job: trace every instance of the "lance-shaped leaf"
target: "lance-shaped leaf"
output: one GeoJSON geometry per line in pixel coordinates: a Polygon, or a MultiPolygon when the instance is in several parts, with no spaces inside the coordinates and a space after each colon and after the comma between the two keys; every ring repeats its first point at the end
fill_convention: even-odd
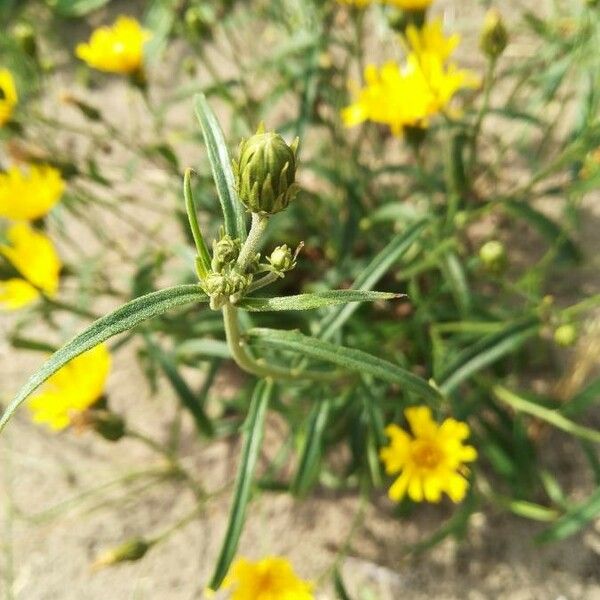
{"type": "Polygon", "coordinates": [[[511,325],[498,333],[485,337],[457,355],[456,359],[450,363],[439,379],[440,389],[445,393],[449,393],[456,389],[461,383],[482,369],[492,364],[507,354],[516,350],[528,339],[538,332],[540,323],[536,316],[511,325]]]}
{"type": "Polygon", "coordinates": [[[380,300],[387,300],[406,296],[402,294],[354,290],[335,290],[329,291],[272,298],[244,298],[236,306],[254,312],[279,311],[293,311],[312,310],[331,306],[380,300]]]}
{"type": "Polygon", "coordinates": [[[436,403],[441,397],[438,391],[423,379],[395,364],[362,351],[345,347],[304,335],[294,331],[286,331],[263,328],[256,328],[248,330],[247,334],[262,344],[283,350],[295,352],[303,356],[335,364],[347,370],[371,375],[377,378],[388,382],[397,384],[429,401],[436,403]]]}
{"type": "Polygon", "coordinates": [[[222,131],[216,118],[204,94],[197,94],[195,98],[196,113],[199,121],[206,146],[212,172],[223,213],[226,233],[235,238],[245,240],[246,236],[245,211],[243,206],[238,199],[233,176],[232,165],[222,131]]]}
{"type": "MultiPolygon", "coordinates": [[[[403,254],[409,249],[419,236],[425,227],[428,221],[424,219],[416,223],[397,236],[376,256],[356,279],[352,287],[357,290],[370,290],[403,254]]],[[[334,310],[321,321],[318,334],[321,339],[329,339],[349,319],[356,309],[357,305],[348,305],[334,310]]]]}
{"type": "Polygon", "coordinates": [[[162,314],[173,308],[194,302],[207,302],[207,297],[197,284],[176,286],[152,293],[139,298],[135,299],[96,321],[53,354],[20,390],[4,412],[0,420],[0,432],[19,406],[35,389],[71,360],[81,354],[112,337],[127,330],[131,329],[143,321],[162,314]]]}
{"type": "Polygon", "coordinates": [[[254,390],[248,415],[244,425],[244,436],[242,452],[237,475],[228,525],[224,540],[214,573],[209,584],[210,589],[217,590],[221,585],[235,556],[245,520],[246,509],[250,496],[252,481],[262,442],[265,418],[268,405],[273,389],[273,381],[260,380],[254,390]]]}

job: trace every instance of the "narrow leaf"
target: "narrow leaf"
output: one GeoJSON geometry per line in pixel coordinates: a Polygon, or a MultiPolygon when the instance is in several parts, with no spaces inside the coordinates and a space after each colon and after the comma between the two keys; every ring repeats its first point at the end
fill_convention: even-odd
{"type": "Polygon", "coordinates": [[[330,401],[322,401],[315,405],[309,418],[308,429],[306,437],[302,448],[299,466],[292,484],[292,492],[298,496],[302,496],[307,492],[314,481],[317,473],[321,458],[323,445],[323,436],[329,415],[330,405],[330,401]]]}
{"type": "Polygon", "coordinates": [[[231,355],[227,342],[209,338],[199,338],[186,340],[177,345],[176,352],[177,357],[185,361],[204,356],[217,358],[230,359],[231,355]]]}
{"type": "Polygon", "coordinates": [[[351,599],[347,591],[340,572],[338,568],[335,568],[333,575],[334,585],[335,590],[339,600],[351,600],[351,599]]]}
{"type": "Polygon", "coordinates": [[[440,377],[440,389],[445,393],[449,393],[456,389],[461,383],[479,371],[520,347],[526,340],[537,333],[539,326],[538,318],[530,318],[508,327],[502,331],[482,339],[459,354],[455,360],[448,367],[440,377]]]}
{"type": "Polygon", "coordinates": [[[143,321],[162,314],[173,308],[194,302],[207,302],[207,297],[198,285],[182,285],[163,290],[135,299],[96,321],[81,333],[76,336],[51,356],[20,390],[4,412],[0,421],[0,432],[19,406],[34,390],[67,363],[77,356],[116,335],[134,327],[143,321]]]}
{"type": "Polygon", "coordinates": [[[213,590],[217,590],[221,585],[235,556],[245,520],[246,510],[250,495],[253,476],[258,457],[263,436],[264,424],[267,408],[273,389],[273,385],[271,381],[262,380],[257,383],[253,394],[249,411],[244,427],[244,436],[242,452],[237,475],[228,525],[224,540],[209,587],[213,590]]]}
{"type": "Polygon", "coordinates": [[[562,540],[576,533],[600,515],[600,488],[599,486],[589,498],[566,513],[551,526],[536,537],[536,541],[540,543],[547,543],[562,540]]]}
{"type": "Polygon", "coordinates": [[[242,204],[238,200],[230,158],[221,128],[204,94],[197,94],[195,98],[196,113],[201,127],[208,155],[224,218],[226,232],[233,238],[239,238],[243,241],[246,237],[245,211],[242,204]]]}
{"type": "Polygon", "coordinates": [[[261,343],[284,350],[296,352],[305,357],[316,359],[338,365],[347,370],[364,373],[391,383],[395,383],[416,394],[432,402],[437,402],[441,399],[439,392],[420,377],[390,362],[359,350],[344,347],[311,337],[292,331],[286,331],[262,328],[249,329],[247,334],[255,338],[261,343]]]}
{"type": "Polygon", "coordinates": [[[329,291],[274,298],[244,298],[236,305],[251,312],[309,310],[349,303],[356,303],[405,297],[405,294],[352,290],[335,290],[329,291]]]}
{"type": "Polygon", "coordinates": [[[565,417],[557,410],[550,409],[530,401],[501,386],[496,386],[493,391],[496,397],[510,406],[517,411],[526,413],[545,421],[557,428],[562,430],[574,436],[596,443],[600,443],[600,432],[593,429],[576,424],[565,417]]]}
{"type": "MultiPolygon", "coordinates": [[[[379,253],[356,279],[351,287],[357,290],[369,290],[385,275],[395,262],[409,249],[419,236],[425,227],[428,221],[424,219],[416,223],[397,236],[379,253]]],[[[318,335],[321,339],[328,340],[348,320],[357,309],[357,305],[350,305],[332,310],[321,322],[318,335]]]]}

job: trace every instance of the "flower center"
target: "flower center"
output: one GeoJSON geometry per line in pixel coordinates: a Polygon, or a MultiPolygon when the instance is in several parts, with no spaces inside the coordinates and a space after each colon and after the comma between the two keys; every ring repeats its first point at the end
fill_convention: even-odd
{"type": "Polygon", "coordinates": [[[412,457],[416,465],[421,468],[429,470],[433,470],[439,465],[443,458],[443,453],[439,447],[433,441],[425,440],[416,440],[413,444],[412,457]]]}

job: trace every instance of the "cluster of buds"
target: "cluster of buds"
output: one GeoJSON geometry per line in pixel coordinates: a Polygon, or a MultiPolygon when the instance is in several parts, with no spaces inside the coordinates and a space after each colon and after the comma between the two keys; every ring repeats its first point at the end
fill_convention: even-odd
{"type": "Polygon", "coordinates": [[[298,138],[289,146],[279,134],[265,131],[262,125],[256,134],[241,143],[238,161],[232,161],[238,199],[253,216],[253,226],[245,242],[221,231],[219,238],[212,242],[212,256],[205,246],[196,220],[192,202],[186,200],[190,220],[198,248],[198,260],[203,267],[197,269],[202,287],[210,298],[210,306],[214,311],[229,303],[235,304],[248,292],[274,281],[273,275],[281,277],[296,266],[296,259],[301,246],[294,252],[286,245],[278,246],[262,264],[258,249],[261,235],[269,217],[287,208],[298,192],[298,186],[295,181],[298,138]],[[255,276],[260,273],[265,273],[264,277],[254,282],[255,276]]]}

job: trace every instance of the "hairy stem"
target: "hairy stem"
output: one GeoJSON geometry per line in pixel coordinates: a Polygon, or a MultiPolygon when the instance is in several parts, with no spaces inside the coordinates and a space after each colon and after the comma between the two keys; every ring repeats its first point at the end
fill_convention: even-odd
{"type": "Polygon", "coordinates": [[[256,213],[252,213],[252,221],[250,230],[248,236],[241,249],[237,262],[237,263],[243,273],[260,247],[261,239],[265,231],[269,221],[269,215],[260,215],[256,213]]]}

